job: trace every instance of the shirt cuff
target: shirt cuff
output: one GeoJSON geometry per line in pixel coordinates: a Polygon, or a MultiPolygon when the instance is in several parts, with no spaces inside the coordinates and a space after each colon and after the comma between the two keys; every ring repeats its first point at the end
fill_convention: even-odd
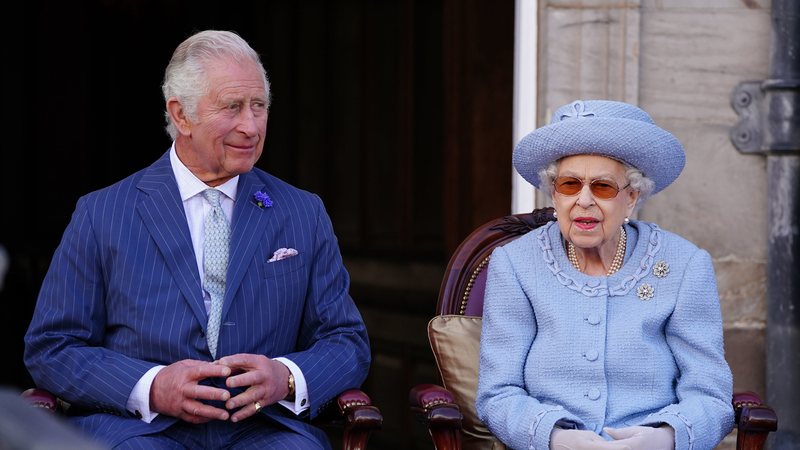
{"type": "Polygon", "coordinates": [[[129,397],[126,405],[126,409],[146,423],[152,422],[159,414],[151,411],[149,406],[150,394],[150,389],[154,379],[158,372],[166,366],[160,365],[153,367],[144,374],[135,385],[129,397]]]}
{"type": "Polygon", "coordinates": [[[273,359],[284,364],[290,371],[294,378],[295,384],[295,398],[294,402],[283,400],[279,401],[278,403],[298,416],[309,408],[308,395],[308,391],[305,379],[302,372],[298,366],[290,360],[282,357],[278,357],[273,359]]]}

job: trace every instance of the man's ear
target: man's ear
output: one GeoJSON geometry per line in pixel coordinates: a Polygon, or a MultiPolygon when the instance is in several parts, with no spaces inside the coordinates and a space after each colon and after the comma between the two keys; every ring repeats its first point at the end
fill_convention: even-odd
{"type": "Polygon", "coordinates": [[[186,115],[183,105],[174,97],[172,97],[166,101],[166,109],[170,117],[173,124],[179,133],[187,136],[191,135],[192,124],[190,120],[186,115]]]}

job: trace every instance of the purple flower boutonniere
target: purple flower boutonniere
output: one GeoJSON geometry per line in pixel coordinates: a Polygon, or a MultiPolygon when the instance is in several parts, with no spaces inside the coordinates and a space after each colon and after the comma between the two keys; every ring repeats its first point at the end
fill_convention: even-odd
{"type": "Polygon", "coordinates": [[[253,195],[253,200],[252,198],[253,203],[257,205],[260,208],[268,208],[273,206],[273,202],[269,195],[265,193],[260,191],[256,191],[253,195]]]}

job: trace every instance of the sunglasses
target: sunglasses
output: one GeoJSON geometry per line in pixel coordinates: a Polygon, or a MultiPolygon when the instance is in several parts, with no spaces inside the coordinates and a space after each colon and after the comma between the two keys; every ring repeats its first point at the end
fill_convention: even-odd
{"type": "MultiPolygon", "coordinates": [[[[589,183],[590,191],[596,198],[603,199],[610,199],[614,198],[618,195],[619,191],[625,189],[631,185],[629,183],[621,189],[613,180],[594,179],[589,183]]],[[[576,195],[582,190],[585,183],[579,178],[567,176],[556,177],[553,183],[555,191],[563,195],[570,196],[576,195]]]]}

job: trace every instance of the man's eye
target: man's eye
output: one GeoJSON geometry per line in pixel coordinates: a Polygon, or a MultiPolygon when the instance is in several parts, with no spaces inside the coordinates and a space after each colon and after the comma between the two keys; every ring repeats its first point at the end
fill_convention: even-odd
{"type": "Polygon", "coordinates": [[[233,103],[228,105],[227,109],[232,110],[234,111],[239,109],[240,107],[241,106],[237,103],[233,103]]]}

